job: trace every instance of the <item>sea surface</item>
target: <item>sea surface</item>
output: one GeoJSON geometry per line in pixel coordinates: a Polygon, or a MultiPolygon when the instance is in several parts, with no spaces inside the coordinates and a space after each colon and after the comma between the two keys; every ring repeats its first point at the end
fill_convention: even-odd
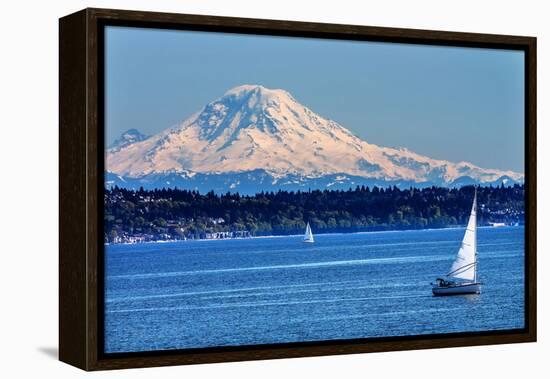
{"type": "Polygon", "coordinates": [[[328,340],[467,332],[524,328],[524,228],[520,227],[478,228],[479,280],[483,283],[481,295],[432,297],[430,282],[449,271],[463,236],[464,228],[432,230],[315,235],[315,244],[303,244],[300,236],[223,240],[188,241],[105,246],[105,352],[111,353],[328,340]]]}

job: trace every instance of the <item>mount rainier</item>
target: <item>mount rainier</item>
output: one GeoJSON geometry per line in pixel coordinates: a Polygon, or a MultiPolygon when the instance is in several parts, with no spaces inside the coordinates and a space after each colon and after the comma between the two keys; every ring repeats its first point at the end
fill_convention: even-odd
{"type": "Polygon", "coordinates": [[[143,135],[132,128],[106,151],[106,186],[157,188],[174,187],[205,191],[251,193],[281,189],[293,190],[324,189],[346,189],[360,185],[396,186],[401,187],[415,186],[420,187],[435,185],[450,187],[471,184],[511,184],[523,181],[523,173],[481,168],[467,162],[456,163],[428,158],[403,148],[397,149],[377,146],[362,140],[334,121],[323,118],[298,102],[286,90],[268,89],[259,85],[243,85],[232,89],[175,127],[149,137],[143,135]]]}

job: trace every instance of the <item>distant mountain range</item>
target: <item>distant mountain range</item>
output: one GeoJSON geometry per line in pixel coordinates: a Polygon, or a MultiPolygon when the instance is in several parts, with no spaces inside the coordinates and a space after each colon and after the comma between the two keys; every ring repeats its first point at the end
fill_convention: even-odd
{"type": "Polygon", "coordinates": [[[134,129],[130,129],[125,132],[108,147],[109,152],[112,153],[116,152],[132,144],[143,141],[149,138],[149,136],[142,134],[138,130],[134,129]]]}
{"type": "Polygon", "coordinates": [[[206,191],[252,193],[282,189],[293,190],[324,189],[346,189],[360,185],[415,187],[435,186],[456,187],[471,184],[495,185],[503,183],[507,185],[523,182],[524,175],[516,172],[481,168],[467,162],[456,163],[428,158],[403,148],[398,149],[382,147],[364,141],[336,122],[323,118],[298,102],[286,91],[269,89],[258,85],[244,85],[232,89],[187,119],[178,126],[149,137],[132,128],[126,132],[109,147],[106,156],[106,185],[133,188],[151,188],[174,187],[206,191]]]}

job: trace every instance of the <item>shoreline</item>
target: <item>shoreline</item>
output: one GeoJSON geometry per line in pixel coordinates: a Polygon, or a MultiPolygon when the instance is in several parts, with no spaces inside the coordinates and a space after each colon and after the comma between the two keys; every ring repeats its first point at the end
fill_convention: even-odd
{"type": "MultiPolygon", "coordinates": [[[[139,245],[148,244],[171,243],[202,242],[213,242],[218,241],[239,240],[262,239],[280,238],[289,237],[302,237],[304,234],[290,234],[288,235],[270,235],[262,236],[240,237],[230,238],[208,239],[197,239],[175,240],[160,240],[141,242],[104,243],[104,246],[119,245],[139,245]]],[[[372,231],[348,232],[341,232],[319,233],[314,234],[314,236],[325,236],[350,234],[354,235],[359,234],[373,234],[384,233],[407,232],[422,232],[427,231],[450,230],[462,229],[466,228],[466,225],[462,226],[456,226],[437,228],[413,229],[396,229],[372,231]]],[[[491,226],[478,226],[478,229],[494,229],[517,228],[526,226],[521,224],[519,225],[491,226]]]]}

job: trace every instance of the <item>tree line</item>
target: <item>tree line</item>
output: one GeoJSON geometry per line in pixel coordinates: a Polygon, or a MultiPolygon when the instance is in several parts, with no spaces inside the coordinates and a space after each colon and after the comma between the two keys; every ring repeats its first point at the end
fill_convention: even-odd
{"type": "MultiPolygon", "coordinates": [[[[254,236],[269,235],[286,235],[303,233],[306,223],[310,223],[314,233],[435,228],[465,225],[470,212],[474,191],[473,186],[452,189],[437,187],[400,189],[396,187],[383,188],[362,186],[347,190],[326,190],[261,192],[251,196],[244,196],[237,193],[216,194],[212,191],[204,194],[195,191],[175,189],[133,190],[116,187],[104,191],[104,229],[106,242],[119,242],[139,240],[153,240],[195,238],[208,238],[217,232],[226,237],[239,232],[254,236]]],[[[510,224],[523,223],[524,215],[524,185],[478,188],[478,225],[486,225],[493,222],[510,224]]]]}

